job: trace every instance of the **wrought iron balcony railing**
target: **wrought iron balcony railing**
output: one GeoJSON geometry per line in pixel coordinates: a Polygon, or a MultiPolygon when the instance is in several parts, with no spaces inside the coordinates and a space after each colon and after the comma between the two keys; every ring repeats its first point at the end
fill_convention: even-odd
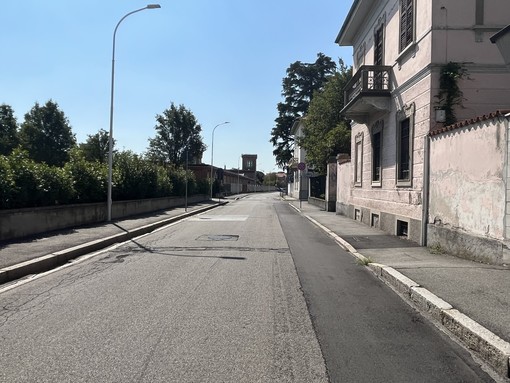
{"type": "Polygon", "coordinates": [[[344,90],[344,101],[345,109],[347,109],[350,103],[360,97],[385,96],[389,96],[391,89],[390,75],[392,67],[390,66],[376,66],[366,65],[360,67],[346,86],[344,90]]]}

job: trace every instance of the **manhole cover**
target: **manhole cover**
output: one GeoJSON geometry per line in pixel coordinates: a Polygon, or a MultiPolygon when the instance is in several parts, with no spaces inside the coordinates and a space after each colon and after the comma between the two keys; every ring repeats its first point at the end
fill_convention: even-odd
{"type": "Polygon", "coordinates": [[[238,235],[226,235],[217,234],[213,235],[203,235],[196,239],[202,241],[237,241],[239,237],[238,235]]]}

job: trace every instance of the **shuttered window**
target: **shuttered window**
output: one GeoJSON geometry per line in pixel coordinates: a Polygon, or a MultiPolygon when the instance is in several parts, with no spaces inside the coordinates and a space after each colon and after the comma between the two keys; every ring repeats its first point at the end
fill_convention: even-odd
{"type": "Polygon", "coordinates": [[[414,34],[414,0],[401,0],[400,3],[400,51],[402,51],[409,45],[413,42],[414,34]]]}
{"type": "Polygon", "coordinates": [[[372,182],[381,182],[381,157],[382,153],[381,148],[381,132],[378,132],[372,135],[372,182]]]}
{"type": "Polygon", "coordinates": [[[410,120],[411,119],[407,118],[400,122],[400,127],[398,141],[399,141],[398,154],[398,180],[406,181],[410,181],[410,167],[411,163],[410,150],[411,141],[410,130],[410,120]]]}

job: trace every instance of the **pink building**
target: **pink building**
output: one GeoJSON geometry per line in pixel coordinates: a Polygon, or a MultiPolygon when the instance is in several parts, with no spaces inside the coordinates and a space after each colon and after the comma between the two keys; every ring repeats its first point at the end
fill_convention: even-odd
{"type": "MultiPolygon", "coordinates": [[[[427,224],[430,220],[429,213],[430,132],[444,125],[445,117],[450,117],[449,108],[453,110],[458,121],[508,108],[510,103],[510,74],[497,47],[490,42],[490,37],[507,25],[510,12],[510,1],[503,0],[354,0],[336,40],[340,46],[353,46],[354,76],[345,90],[345,108],[340,112],[352,121],[351,162],[342,161],[338,168],[337,212],[388,232],[425,245],[427,241],[427,224]],[[459,71],[459,76],[454,82],[462,93],[462,105],[446,101],[440,102],[440,95],[453,89],[451,85],[440,86],[441,73],[446,67],[459,71]]],[[[444,177],[441,181],[446,188],[450,180],[444,177]]]]}

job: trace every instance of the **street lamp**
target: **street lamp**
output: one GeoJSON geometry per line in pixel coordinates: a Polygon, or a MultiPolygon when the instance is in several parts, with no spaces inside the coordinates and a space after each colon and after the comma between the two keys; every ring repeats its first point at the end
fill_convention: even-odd
{"type": "Polygon", "coordinates": [[[241,193],[240,182],[240,158],[242,157],[242,153],[241,156],[238,157],[238,187],[237,190],[239,195],[241,193]]]}
{"type": "Polygon", "coordinates": [[[112,184],[113,150],[113,116],[114,94],[114,79],[115,57],[115,47],[116,33],[119,26],[124,19],[133,14],[147,9],[156,9],[162,7],[158,4],[148,4],[146,7],[135,10],[124,15],[117,24],[114,30],[113,37],[112,62],[111,77],[111,88],[110,111],[109,141],[108,164],[108,179],[107,202],[107,220],[111,222],[112,208],[112,184]]]}
{"type": "Polygon", "coordinates": [[[211,157],[210,176],[210,197],[212,200],[213,196],[213,158],[214,138],[214,133],[217,127],[223,125],[230,123],[231,122],[226,121],[217,125],[213,128],[211,146],[211,157]]]}

